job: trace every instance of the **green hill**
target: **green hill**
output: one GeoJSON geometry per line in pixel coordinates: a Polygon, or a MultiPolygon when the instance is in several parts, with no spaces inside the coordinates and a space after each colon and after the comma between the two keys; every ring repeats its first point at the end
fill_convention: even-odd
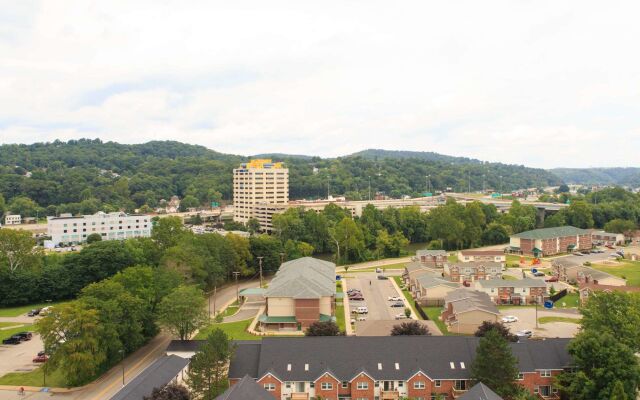
{"type": "Polygon", "coordinates": [[[588,184],[611,185],[622,185],[636,187],[640,186],[640,168],[634,167],[626,168],[561,168],[551,169],[550,172],[557,176],[565,182],[572,184],[588,184]]]}

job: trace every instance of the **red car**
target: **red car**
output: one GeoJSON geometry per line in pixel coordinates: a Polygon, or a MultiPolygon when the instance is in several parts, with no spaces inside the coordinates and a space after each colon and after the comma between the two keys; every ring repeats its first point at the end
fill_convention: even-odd
{"type": "Polygon", "coordinates": [[[546,279],[545,278],[545,282],[558,282],[558,278],[557,276],[554,276],[550,277],[546,279]]]}
{"type": "Polygon", "coordinates": [[[41,354],[43,355],[39,355],[32,359],[34,360],[31,360],[35,363],[43,363],[47,361],[48,360],[48,356],[45,354],[41,354]]]}

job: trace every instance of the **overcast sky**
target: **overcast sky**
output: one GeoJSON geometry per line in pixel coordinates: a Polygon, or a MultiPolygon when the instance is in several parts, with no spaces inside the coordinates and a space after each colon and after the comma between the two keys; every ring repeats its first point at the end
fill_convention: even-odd
{"type": "Polygon", "coordinates": [[[0,0],[0,143],[27,143],[87,137],[135,144],[152,140],[174,140],[203,145],[218,151],[247,155],[268,152],[337,156],[368,148],[426,151],[547,168],[559,166],[640,166],[637,155],[640,148],[640,1],[628,1],[489,1],[206,1],[52,1],[0,0]]]}

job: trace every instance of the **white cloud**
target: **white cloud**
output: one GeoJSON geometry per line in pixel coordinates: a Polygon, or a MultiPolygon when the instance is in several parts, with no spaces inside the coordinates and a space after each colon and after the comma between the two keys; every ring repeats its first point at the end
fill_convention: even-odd
{"type": "Polygon", "coordinates": [[[307,3],[297,1],[181,2],[98,2],[73,1],[0,3],[0,143],[91,137],[134,143],[158,139],[180,140],[231,153],[288,152],[336,156],[370,147],[430,151],[540,167],[634,165],[633,148],[640,144],[640,94],[640,55],[636,50],[640,27],[636,22],[640,3],[625,0],[605,5],[596,1],[478,1],[453,2],[413,1],[394,3],[379,1],[351,1],[307,3]]]}

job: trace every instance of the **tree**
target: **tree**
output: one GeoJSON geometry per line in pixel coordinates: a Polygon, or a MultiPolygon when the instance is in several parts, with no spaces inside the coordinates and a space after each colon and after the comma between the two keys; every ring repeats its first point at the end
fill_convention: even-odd
{"type": "Polygon", "coordinates": [[[30,232],[10,229],[0,229],[0,266],[6,266],[12,274],[19,268],[33,268],[40,265],[42,254],[40,249],[35,248],[35,242],[30,232]]]}
{"type": "Polygon", "coordinates": [[[195,399],[213,399],[225,391],[228,386],[227,372],[228,364],[232,356],[234,350],[226,333],[219,329],[215,329],[207,338],[200,348],[191,359],[189,371],[187,373],[186,383],[190,388],[195,399]]]}
{"type": "Polygon", "coordinates": [[[577,200],[571,202],[570,206],[566,210],[566,221],[569,225],[574,226],[580,228],[590,228],[594,226],[594,222],[591,205],[581,200],[577,200]]]}
{"type": "Polygon", "coordinates": [[[334,232],[335,238],[342,252],[342,256],[347,262],[351,260],[357,261],[361,260],[365,246],[363,233],[356,223],[349,217],[344,217],[336,226],[334,232]]]}
{"type": "Polygon", "coordinates": [[[489,245],[507,243],[509,240],[509,234],[505,226],[501,224],[497,223],[490,223],[485,230],[482,235],[482,242],[489,245]]]}
{"type": "Polygon", "coordinates": [[[613,219],[604,225],[604,230],[608,232],[619,233],[625,233],[636,230],[637,226],[633,221],[621,219],[613,219]]]}
{"type": "Polygon", "coordinates": [[[160,218],[155,224],[152,231],[152,238],[160,249],[164,250],[170,247],[175,246],[180,239],[186,232],[180,217],[171,216],[171,217],[160,218]]]}
{"type": "Polygon", "coordinates": [[[340,329],[335,322],[331,321],[326,321],[322,322],[318,321],[310,325],[305,332],[305,336],[337,336],[341,335],[340,329]]]}
{"type": "Polygon", "coordinates": [[[504,338],[496,329],[487,331],[485,336],[480,339],[476,352],[476,356],[471,366],[471,377],[474,381],[483,383],[490,387],[499,395],[503,397],[512,397],[519,391],[515,380],[518,374],[517,360],[512,353],[509,343],[504,338]]]}
{"type": "Polygon", "coordinates": [[[398,325],[394,325],[391,331],[391,336],[411,336],[416,335],[429,336],[431,335],[427,327],[423,325],[416,321],[412,321],[410,322],[404,322],[398,325]]]}
{"type": "Polygon", "coordinates": [[[77,386],[86,383],[99,372],[99,367],[105,359],[105,351],[99,346],[102,333],[97,310],[89,309],[78,301],[54,306],[46,315],[36,322],[36,329],[40,334],[46,351],[50,356],[47,364],[61,371],[65,378],[65,382],[71,386],[77,386]]]}
{"type": "Polygon", "coordinates": [[[568,351],[577,369],[575,372],[564,372],[559,376],[557,381],[559,386],[572,400],[609,399],[613,397],[615,386],[622,384],[624,392],[628,398],[634,399],[636,395],[640,381],[640,366],[637,358],[632,349],[623,343],[618,338],[606,332],[600,332],[590,329],[581,331],[568,345],[568,351]]]}
{"type": "Polygon", "coordinates": [[[557,193],[569,193],[570,190],[569,186],[563,183],[563,184],[560,185],[557,190],[557,193]]]}
{"type": "Polygon", "coordinates": [[[86,242],[87,244],[91,244],[97,242],[102,241],[102,236],[98,233],[92,233],[87,237],[86,242]]]}
{"type": "Polygon", "coordinates": [[[190,394],[187,388],[181,385],[172,383],[162,388],[154,388],[150,396],[145,396],[143,400],[190,400],[191,398],[190,394]]]}
{"type": "Polygon", "coordinates": [[[617,380],[614,385],[611,396],[610,400],[627,400],[630,398],[626,395],[624,386],[621,381],[617,380]]]}
{"type": "Polygon", "coordinates": [[[620,342],[628,346],[635,352],[640,352],[640,313],[640,293],[606,292],[598,292],[589,296],[589,300],[581,310],[583,317],[581,322],[583,330],[591,330],[597,332],[605,332],[616,338],[616,341],[620,342]]]}
{"type": "Polygon", "coordinates": [[[188,340],[194,332],[205,325],[210,320],[206,310],[206,302],[202,291],[194,286],[186,286],[182,285],[175,289],[162,300],[159,306],[159,322],[171,332],[182,340],[188,340]]]}
{"type": "Polygon", "coordinates": [[[503,323],[499,322],[483,321],[474,334],[477,337],[484,337],[489,331],[493,330],[499,333],[502,337],[508,341],[513,342],[517,342],[518,340],[517,336],[511,333],[509,329],[503,323]]]}
{"type": "Polygon", "coordinates": [[[36,215],[40,209],[40,208],[36,202],[29,198],[24,196],[16,197],[11,201],[8,207],[9,211],[13,214],[17,214],[23,217],[36,217],[36,215]]]}
{"type": "Polygon", "coordinates": [[[191,195],[186,195],[180,202],[180,211],[183,212],[193,208],[198,208],[200,205],[200,201],[195,197],[191,195]]]}
{"type": "Polygon", "coordinates": [[[250,218],[247,223],[247,231],[252,235],[260,231],[261,227],[260,222],[255,218],[250,218]]]}

